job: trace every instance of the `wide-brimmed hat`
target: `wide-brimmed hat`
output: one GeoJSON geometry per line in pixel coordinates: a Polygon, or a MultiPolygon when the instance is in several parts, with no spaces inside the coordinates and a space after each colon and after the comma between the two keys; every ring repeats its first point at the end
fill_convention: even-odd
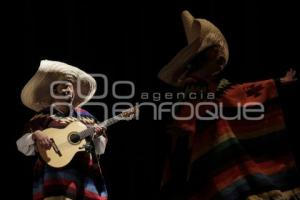
{"type": "Polygon", "coordinates": [[[67,64],[62,62],[46,60],[42,60],[39,67],[37,71],[34,75],[24,87],[21,93],[21,99],[24,105],[33,110],[38,112],[45,108],[50,106],[53,100],[51,96],[51,84],[56,81],[71,81],[74,87],[74,95],[73,106],[77,107],[82,105],[89,101],[95,93],[97,85],[95,79],[90,75],[76,67],[67,64]]]}
{"type": "Polygon", "coordinates": [[[186,70],[188,64],[196,55],[209,47],[217,46],[220,50],[221,55],[217,55],[223,57],[225,62],[222,67],[223,67],[227,64],[229,56],[229,52],[227,43],[225,38],[219,29],[214,25],[206,19],[195,18],[186,10],[182,12],[182,19],[188,44],[188,45],[178,52],[176,56],[165,66],[161,70],[158,75],[159,78],[165,82],[176,87],[181,86],[179,79],[186,70]]]}

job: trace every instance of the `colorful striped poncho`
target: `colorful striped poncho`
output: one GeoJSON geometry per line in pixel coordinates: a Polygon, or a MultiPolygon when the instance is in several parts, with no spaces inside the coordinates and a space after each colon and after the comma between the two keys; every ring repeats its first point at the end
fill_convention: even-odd
{"type": "MultiPolygon", "coordinates": [[[[94,164],[90,155],[86,152],[81,152],[76,154],[72,161],[66,166],[62,168],[53,168],[44,163],[41,159],[38,159],[35,165],[34,169],[33,192],[33,200],[43,200],[44,198],[56,196],[63,196],[75,200],[107,200],[107,192],[103,177],[97,164],[94,164]]],[[[90,126],[96,123],[96,119],[88,112],[82,109],[76,108],[74,111],[72,116],[66,116],[58,111],[56,111],[50,117],[48,109],[34,116],[28,124],[26,129],[31,131],[40,130],[52,127],[55,128],[65,128],[70,122],[79,120],[86,125],[90,126]]]]}
{"type": "MultiPolygon", "coordinates": [[[[238,103],[242,105],[251,102],[258,102],[264,104],[264,117],[260,120],[225,120],[221,118],[215,120],[205,121],[198,120],[194,117],[192,120],[178,121],[171,125],[168,131],[172,134],[170,142],[171,149],[169,153],[169,157],[166,162],[162,182],[162,192],[164,199],[199,200],[236,200],[255,199],[259,200],[276,199],[295,199],[300,197],[300,175],[296,167],[294,158],[291,152],[285,127],[282,110],[279,105],[277,89],[274,80],[268,80],[252,83],[248,83],[232,86],[223,93],[216,101],[223,103],[225,116],[236,112],[238,103]]],[[[179,116],[189,116],[191,109],[183,106],[179,112],[179,116]]],[[[198,111],[204,115],[206,109],[198,111]]]]}

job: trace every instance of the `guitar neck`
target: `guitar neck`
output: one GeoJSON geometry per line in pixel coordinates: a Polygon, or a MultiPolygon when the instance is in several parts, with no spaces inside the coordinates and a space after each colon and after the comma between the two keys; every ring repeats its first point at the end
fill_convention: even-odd
{"type": "Polygon", "coordinates": [[[119,115],[117,115],[104,121],[99,124],[101,126],[103,126],[107,128],[108,127],[116,123],[117,123],[117,122],[122,120],[122,117],[120,113],[119,115]]]}
{"type": "MultiPolygon", "coordinates": [[[[122,118],[121,114],[119,114],[100,123],[99,125],[104,127],[106,128],[122,120],[122,118]]],[[[94,133],[95,132],[95,128],[93,127],[89,128],[87,128],[87,129],[79,133],[80,139],[83,139],[89,136],[92,136],[94,133]]]]}

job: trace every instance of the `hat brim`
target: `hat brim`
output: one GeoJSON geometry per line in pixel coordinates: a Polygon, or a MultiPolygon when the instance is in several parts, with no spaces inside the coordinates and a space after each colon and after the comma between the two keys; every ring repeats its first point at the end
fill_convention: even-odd
{"type": "Polygon", "coordinates": [[[201,50],[202,42],[201,38],[196,38],[192,43],[185,47],[177,53],[175,57],[165,66],[162,68],[158,75],[159,78],[166,83],[176,87],[180,87],[181,85],[180,81],[180,77],[185,71],[188,64],[194,56],[196,56],[201,50]]]}
{"type": "Polygon", "coordinates": [[[81,70],[75,67],[68,65],[64,63],[53,61],[42,61],[40,66],[38,70],[34,75],[28,82],[23,89],[21,95],[21,99],[24,105],[33,110],[38,112],[51,105],[53,98],[51,95],[51,85],[54,81],[58,81],[58,77],[63,74],[66,75],[70,74],[75,77],[74,90],[74,95],[73,106],[77,107],[82,105],[89,101],[93,96],[96,90],[96,82],[94,78],[88,74],[81,70]]]}

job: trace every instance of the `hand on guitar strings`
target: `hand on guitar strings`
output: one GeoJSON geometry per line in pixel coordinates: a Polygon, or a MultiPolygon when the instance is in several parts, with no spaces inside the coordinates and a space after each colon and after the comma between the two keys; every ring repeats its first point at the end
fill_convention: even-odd
{"type": "Polygon", "coordinates": [[[49,138],[48,136],[42,134],[42,131],[38,130],[36,131],[32,134],[32,138],[35,142],[35,143],[40,145],[42,147],[48,150],[52,147],[52,142],[49,138]]]}

